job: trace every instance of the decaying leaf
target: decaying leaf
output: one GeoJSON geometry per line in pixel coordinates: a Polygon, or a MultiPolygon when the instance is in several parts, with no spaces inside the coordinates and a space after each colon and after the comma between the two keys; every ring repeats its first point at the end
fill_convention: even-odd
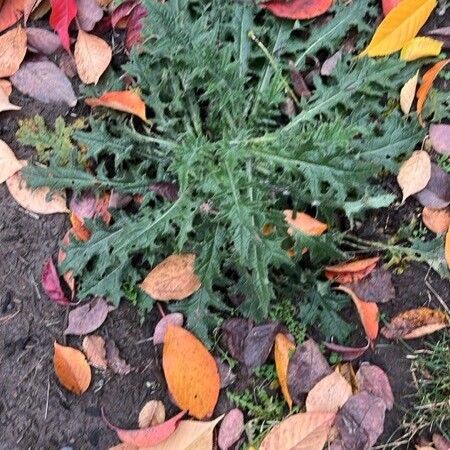
{"type": "Polygon", "coordinates": [[[245,338],[243,355],[244,359],[244,364],[251,370],[264,364],[269,356],[273,346],[275,338],[281,327],[280,323],[276,322],[269,322],[269,323],[253,327],[245,338]]]}
{"type": "Polygon", "coordinates": [[[41,283],[44,291],[49,298],[56,303],[60,305],[66,306],[71,304],[62,289],[61,284],[57,270],[53,262],[52,258],[49,258],[44,264],[42,271],[41,278],[41,283]]]}
{"type": "Polygon", "coordinates": [[[41,53],[47,55],[51,55],[61,46],[60,41],[57,35],[50,31],[45,29],[32,27],[28,27],[26,30],[27,38],[27,44],[29,49],[34,52],[41,53]]]}
{"type": "Polygon", "coordinates": [[[306,0],[294,0],[287,2],[280,0],[272,0],[259,4],[262,8],[266,9],[276,16],[291,19],[308,19],[316,17],[325,13],[332,6],[332,0],[318,0],[314,1],[306,0]]]}
{"type": "Polygon", "coordinates": [[[382,328],[381,334],[388,339],[412,339],[424,336],[447,327],[449,324],[449,318],[444,312],[425,307],[408,310],[400,313],[391,320],[389,324],[382,328]]]}
{"type": "Polygon", "coordinates": [[[446,155],[450,155],[450,124],[431,124],[429,128],[429,136],[431,144],[434,150],[439,153],[446,155]]]}
{"type": "Polygon", "coordinates": [[[157,324],[154,331],[153,338],[153,344],[163,344],[166,332],[169,325],[176,325],[181,327],[183,326],[184,318],[181,313],[172,313],[164,316],[157,324]]]}
{"type": "Polygon", "coordinates": [[[197,291],[201,286],[200,278],[194,272],[196,255],[192,254],[176,254],[168,257],[151,270],[140,286],[149,295],[153,298],[161,301],[178,300],[182,300],[188,297],[197,291]]]}
{"type": "Polygon", "coordinates": [[[380,258],[378,257],[362,259],[325,267],[325,275],[328,280],[332,280],[338,283],[345,284],[360,281],[373,271],[377,264],[380,258]]]}
{"type": "Polygon", "coordinates": [[[385,303],[395,298],[395,289],[392,282],[392,277],[390,272],[381,268],[375,268],[366,278],[350,284],[349,287],[356,295],[360,299],[366,302],[385,303]]]}
{"type": "Polygon", "coordinates": [[[282,393],[290,409],[292,409],[292,399],[288,389],[287,378],[289,360],[291,355],[295,349],[295,345],[286,335],[282,333],[277,333],[275,340],[274,355],[275,361],[275,365],[278,379],[282,393]]]}
{"type": "Polygon", "coordinates": [[[233,446],[239,439],[244,431],[244,416],[241,410],[237,408],[234,408],[227,413],[224,417],[220,426],[218,436],[218,445],[221,450],[227,450],[233,446]]]}
{"type": "Polygon", "coordinates": [[[98,297],[89,302],[70,311],[68,318],[68,325],[64,333],[66,335],[72,334],[73,335],[83,335],[91,333],[101,326],[106,319],[109,311],[107,302],[102,298],[98,297]]]}
{"type": "Polygon", "coordinates": [[[394,403],[394,398],[389,380],[385,372],[377,366],[364,362],[361,365],[356,375],[356,380],[360,391],[366,391],[373,395],[382,399],[385,403],[388,410],[392,410],[394,403]]]}
{"type": "Polygon", "coordinates": [[[431,175],[429,181],[423,190],[415,194],[415,198],[425,207],[440,209],[447,207],[450,203],[450,173],[447,172],[438,165],[434,163],[431,163],[431,175]]]}
{"type": "Polygon", "coordinates": [[[341,356],[343,361],[351,361],[360,357],[367,351],[371,343],[368,341],[367,345],[363,347],[350,347],[327,342],[322,343],[330,350],[337,353],[341,356]]]}
{"type": "Polygon", "coordinates": [[[144,428],[161,424],[165,421],[165,417],[166,417],[164,404],[159,400],[150,400],[144,405],[139,414],[138,420],[139,428],[144,428]]]}
{"type": "Polygon", "coordinates": [[[103,16],[103,11],[99,4],[97,0],[77,0],[78,11],[77,12],[77,19],[81,30],[86,31],[92,31],[97,22],[101,20],[103,16]]]}
{"type": "Polygon", "coordinates": [[[417,71],[415,75],[408,80],[402,88],[400,92],[400,105],[401,109],[404,114],[409,114],[414,100],[415,99],[416,91],[418,80],[419,71],[417,71]]]}
{"type": "Polygon", "coordinates": [[[295,414],[283,420],[282,422],[271,429],[260,445],[259,450],[295,450],[293,449],[317,450],[322,449],[326,442],[330,430],[336,415],[331,412],[308,412],[295,414]]]}
{"type": "Polygon", "coordinates": [[[450,211],[448,208],[442,209],[434,209],[425,207],[422,212],[422,220],[426,227],[435,233],[440,234],[446,233],[450,226],[450,211]]]}
{"type": "Polygon", "coordinates": [[[94,335],[90,335],[84,337],[82,344],[82,348],[85,355],[89,363],[93,366],[102,370],[106,370],[107,366],[106,354],[105,341],[103,337],[94,335]]]}
{"type": "Polygon", "coordinates": [[[77,4],[76,0],[50,0],[51,8],[51,16],[50,14],[49,22],[53,29],[58,33],[62,45],[70,54],[70,44],[69,27],[72,21],[77,16],[77,4]]]}
{"type": "Polygon", "coordinates": [[[170,325],[167,330],[164,342],[163,353],[163,368],[169,391],[180,408],[188,411],[194,417],[200,419],[211,416],[217,402],[220,389],[220,379],[216,362],[206,348],[192,333],[178,326],[170,325]]]}
{"type": "MultiPolygon", "coordinates": [[[[17,159],[12,150],[4,141],[0,139],[0,184],[6,181],[10,177],[22,169],[22,164],[17,159]]],[[[0,94],[0,112],[1,110],[1,92],[0,94]]]]}
{"type": "Polygon", "coordinates": [[[106,355],[108,368],[112,370],[115,373],[121,375],[126,375],[131,372],[131,367],[125,360],[120,357],[119,349],[117,347],[115,343],[111,338],[106,341],[106,355]]]}
{"type": "Polygon", "coordinates": [[[301,212],[294,213],[294,211],[290,210],[285,210],[283,211],[286,221],[290,226],[288,230],[289,235],[293,234],[295,229],[305,234],[313,236],[318,236],[324,233],[328,228],[327,224],[321,222],[305,213],[301,212]]]}
{"type": "Polygon", "coordinates": [[[400,55],[400,59],[407,61],[411,61],[422,58],[432,56],[437,56],[441,51],[443,43],[435,39],[428,37],[415,37],[405,44],[401,51],[400,55]]]}
{"type": "Polygon", "coordinates": [[[20,66],[25,56],[27,48],[27,37],[26,30],[19,26],[0,35],[0,78],[5,77],[9,77],[16,73],[20,66]]]}
{"type": "Polygon", "coordinates": [[[54,356],[53,361],[56,375],[63,386],[70,391],[78,395],[80,395],[88,389],[91,381],[91,369],[82,352],[74,348],[60,345],[56,341],[54,344],[54,356]]]}
{"type": "Polygon", "coordinates": [[[410,196],[419,192],[426,187],[431,176],[431,162],[429,154],[423,150],[417,150],[412,153],[411,157],[404,162],[401,166],[397,178],[397,182],[402,190],[403,196],[402,203],[410,196]]]}
{"type": "Polygon", "coordinates": [[[254,325],[251,320],[242,318],[231,318],[224,321],[221,327],[222,335],[222,340],[227,350],[233,358],[240,362],[244,362],[244,347],[245,339],[250,332],[254,325]]]}

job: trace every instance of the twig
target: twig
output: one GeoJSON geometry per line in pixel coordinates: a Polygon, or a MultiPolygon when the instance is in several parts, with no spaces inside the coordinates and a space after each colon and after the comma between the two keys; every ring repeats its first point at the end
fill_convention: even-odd
{"type": "MultiPolygon", "coordinates": [[[[68,323],[69,309],[70,309],[67,305],[66,309],[64,321],[64,331],[67,327],[68,323]]],[[[67,336],[66,336],[63,331],[63,336],[62,341],[63,339],[63,344],[66,345],[67,343],[67,336]]]]}
{"type": "Polygon", "coordinates": [[[164,316],[166,315],[160,303],[158,302],[157,301],[157,306],[160,313],[162,317],[166,317],[164,316]]]}
{"type": "Polygon", "coordinates": [[[432,286],[429,281],[425,277],[425,284],[430,291],[431,291],[448,314],[450,314],[450,309],[442,298],[436,291],[432,286]]]}
{"type": "Polygon", "coordinates": [[[46,402],[44,416],[44,421],[48,420],[47,419],[48,414],[49,400],[50,384],[49,375],[47,378],[48,383],[47,387],[47,391],[46,402]]]}
{"type": "Polygon", "coordinates": [[[150,338],[147,338],[140,340],[136,342],[136,345],[139,345],[144,343],[153,341],[153,337],[148,337],[150,338]]]}

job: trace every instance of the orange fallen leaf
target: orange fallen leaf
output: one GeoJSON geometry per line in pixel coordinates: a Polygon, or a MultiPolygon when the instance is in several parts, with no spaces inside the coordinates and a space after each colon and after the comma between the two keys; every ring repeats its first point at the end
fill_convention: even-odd
{"type": "Polygon", "coordinates": [[[100,98],[86,98],[85,100],[86,104],[92,107],[96,107],[101,106],[136,115],[144,121],[148,122],[146,115],[146,106],[145,104],[137,93],[130,91],[113,91],[104,93],[100,98]]]}
{"type": "Polygon", "coordinates": [[[17,159],[10,147],[2,140],[0,140],[0,184],[2,183],[17,172],[22,169],[22,164],[17,159]]]}
{"type": "Polygon", "coordinates": [[[287,379],[287,375],[289,359],[291,355],[295,349],[295,344],[290,340],[282,333],[277,333],[275,340],[274,353],[276,370],[282,393],[290,409],[292,409],[292,399],[288,389],[287,379]]]}
{"type": "Polygon", "coordinates": [[[169,324],[165,337],[163,351],[163,368],[169,391],[173,397],[175,402],[181,409],[186,410],[195,418],[201,419],[211,416],[217,403],[220,387],[220,380],[217,363],[205,347],[193,334],[181,327],[169,324]]]}
{"type": "Polygon", "coordinates": [[[288,209],[283,211],[285,217],[285,221],[291,226],[288,229],[288,234],[292,235],[295,229],[307,235],[314,236],[320,236],[327,230],[328,226],[327,224],[321,222],[307,214],[303,212],[297,212],[295,215],[294,211],[288,209]]]}
{"type": "Polygon", "coordinates": [[[139,414],[138,420],[139,428],[144,428],[160,424],[165,421],[165,409],[164,405],[161,401],[157,400],[150,400],[144,405],[139,414]]]}
{"type": "Polygon", "coordinates": [[[435,209],[424,207],[422,214],[422,220],[426,227],[435,233],[440,234],[446,233],[450,226],[450,208],[440,209],[435,209]]]}
{"type": "Polygon", "coordinates": [[[74,348],[60,345],[56,341],[54,344],[54,358],[53,358],[55,373],[61,383],[65,388],[78,395],[80,395],[88,389],[91,381],[91,369],[82,352],[74,348]]]}
{"type": "Polygon", "coordinates": [[[84,242],[89,240],[91,236],[91,231],[84,225],[84,221],[78,217],[75,213],[71,212],[70,216],[70,220],[72,225],[72,229],[73,233],[77,239],[84,242]]]}
{"type": "Polygon", "coordinates": [[[362,259],[325,267],[325,275],[328,280],[331,280],[336,282],[345,284],[359,281],[371,273],[376,266],[380,258],[378,257],[373,257],[371,258],[362,259]]]}
{"type": "Polygon", "coordinates": [[[27,49],[27,35],[25,30],[20,26],[11,30],[0,36],[0,78],[10,76],[17,72],[25,56],[27,49]]]}
{"type": "Polygon", "coordinates": [[[397,181],[402,191],[403,194],[402,203],[410,196],[419,192],[425,188],[429,181],[431,176],[431,160],[429,154],[423,150],[418,150],[413,152],[411,156],[407,160],[402,163],[397,176],[397,181]]]}

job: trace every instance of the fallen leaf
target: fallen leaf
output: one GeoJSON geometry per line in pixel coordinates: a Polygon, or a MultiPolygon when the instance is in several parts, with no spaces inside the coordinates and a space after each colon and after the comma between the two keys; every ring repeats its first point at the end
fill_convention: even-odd
{"type": "Polygon", "coordinates": [[[333,343],[323,342],[324,345],[330,350],[340,355],[343,361],[351,361],[360,357],[368,350],[370,343],[369,341],[366,346],[362,347],[352,347],[344,346],[333,343]]]}
{"type": "Polygon", "coordinates": [[[337,64],[341,59],[343,54],[342,50],[338,50],[338,51],[324,61],[322,65],[320,70],[320,74],[323,76],[331,76],[334,71],[337,64]]]}
{"type": "Polygon", "coordinates": [[[70,44],[69,27],[72,21],[77,16],[77,4],[76,0],[50,0],[51,8],[51,13],[49,22],[53,29],[58,33],[62,45],[70,54],[70,44]]]}
{"type": "Polygon", "coordinates": [[[327,440],[328,435],[336,415],[331,412],[307,412],[295,414],[285,419],[280,423],[272,428],[263,440],[258,450],[321,450],[324,446],[327,440]]]}
{"type": "Polygon", "coordinates": [[[19,26],[8,31],[2,35],[0,35],[0,78],[5,77],[9,77],[16,73],[20,66],[25,56],[27,48],[27,36],[26,31],[21,27],[19,26]]]}
{"type": "Polygon", "coordinates": [[[25,26],[31,13],[39,7],[42,1],[43,0],[22,0],[23,4],[23,15],[25,26]]]}
{"type": "Polygon", "coordinates": [[[382,5],[383,13],[385,16],[395,7],[399,4],[401,0],[382,0],[382,5]]]}
{"type": "Polygon", "coordinates": [[[70,53],[64,52],[60,57],[58,62],[59,66],[59,67],[65,75],[69,78],[74,78],[77,74],[77,69],[76,64],[74,58],[70,53]]]}
{"type": "Polygon", "coordinates": [[[64,306],[72,304],[67,298],[65,294],[62,289],[61,284],[57,270],[53,262],[52,258],[49,258],[44,264],[41,275],[41,281],[42,287],[47,296],[53,301],[58,304],[64,306]]]}
{"type": "Polygon", "coordinates": [[[19,21],[22,16],[23,10],[23,0],[4,0],[0,2],[0,32],[2,32],[13,25],[19,21]]]}
{"type": "Polygon", "coordinates": [[[289,392],[295,404],[302,404],[303,395],[307,393],[322,379],[333,372],[324,356],[322,354],[317,344],[314,340],[310,339],[301,345],[299,345],[289,360],[288,369],[288,386],[289,392]]]}
{"type": "Polygon", "coordinates": [[[429,128],[429,136],[431,144],[434,150],[439,153],[445,155],[450,155],[450,124],[431,124],[429,128]]]}
{"type": "Polygon", "coordinates": [[[0,91],[1,89],[8,98],[9,98],[12,92],[12,83],[8,80],[0,79],[0,91]]]}
{"type": "Polygon", "coordinates": [[[415,75],[407,81],[400,91],[400,105],[401,109],[404,114],[409,114],[415,97],[418,80],[419,71],[417,71],[415,75]]]}
{"type": "Polygon", "coordinates": [[[401,51],[400,55],[400,59],[406,61],[411,61],[422,58],[427,57],[436,56],[440,54],[443,44],[443,43],[435,39],[428,37],[415,37],[405,44],[401,51]]]}
{"type": "Polygon", "coordinates": [[[281,327],[280,323],[276,322],[271,322],[266,324],[254,326],[245,338],[243,355],[244,359],[244,363],[248,369],[252,370],[264,364],[269,356],[273,347],[275,338],[281,327]]]}
{"type": "Polygon", "coordinates": [[[72,226],[72,231],[75,237],[79,240],[84,242],[89,240],[91,236],[91,233],[89,229],[85,226],[83,221],[74,213],[72,212],[70,215],[70,219],[72,226]]]}
{"type": "Polygon", "coordinates": [[[184,318],[181,313],[172,313],[166,315],[160,319],[155,328],[153,336],[153,344],[163,344],[166,332],[169,325],[174,325],[182,327],[183,326],[184,318]]]}
{"type": "Polygon", "coordinates": [[[126,207],[126,206],[132,202],[133,198],[132,196],[127,194],[123,194],[119,192],[113,191],[111,191],[111,192],[108,204],[108,209],[118,209],[126,207]]]}
{"type": "Polygon", "coordinates": [[[178,326],[170,325],[167,330],[163,350],[163,368],[169,391],[180,408],[188,411],[194,417],[200,419],[211,416],[216,405],[220,388],[220,380],[217,365],[214,359],[203,344],[190,332],[178,326]]]}
{"type": "Polygon", "coordinates": [[[356,374],[356,380],[360,391],[366,391],[373,395],[382,399],[385,403],[387,410],[392,410],[394,403],[394,398],[389,380],[385,372],[380,368],[378,366],[363,362],[356,374]]]}
{"type": "Polygon", "coordinates": [[[161,196],[164,199],[171,201],[176,201],[179,197],[179,187],[178,183],[172,182],[167,182],[161,181],[163,182],[155,182],[149,185],[149,189],[156,194],[161,196]]]}
{"type": "Polygon", "coordinates": [[[338,370],[341,375],[345,378],[350,385],[351,385],[353,394],[354,394],[358,392],[358,388],[356,380],[356,375],[350,362],[345,362],[347,363],[341,363],[336,366],[336,370],[338,370]]]}
{"type": "Polygon", "coordinates": [[[29,15],[30,19],[37,20],[43,17],[49,12],[51,8],[50,1],[48,0],[41,0],[43,1],[38,1],[36,6],[31,12],[29,15]]]}
{"type": "Polygon", "coordinates": [[[92,31],[97,22],[101,20],[103,16],[103,11],[99,4],[97,0],[77,0],[78,11],[77,12],[77,19],[81,30],[86,31],[92,31]]]}
{"type": "Polygon", "coordinates": [[[450,209],[434,209],[425,207],[422,212],[422,220],[426,227],[435,233],[440,234],[446,233],[450,226],[450,209]]]}
{"type": "Polygon", "coordinates": [[[367,337],[370,343],[371,343],[377,338],[379,330],[379,312],[378,307],[376,303],[371,303],[363,301],[353,292],[353,290],[346,286],[340,286],[336,288],[348,294],[352,299],[356,307],[362,323],[364,329],[367,337]]]}
{"type": "Polygon", "coordinates": [[[300,97],[304,97],[307,98],[311,96],[311,92],[307,85],[305,80],[302,74],[296,67],[294,63],[290,60],[289,65],[290,71],[290,75],[294,92],[300,97]]]}
{"type": "Polygon", "coordinates": [[[31,96],[31,97],[44,103],[65,103],[71,107],[76,106],[77,100],[71,84],[64,73],[52,61],[29,61],[22,64],[20,68],[11,78],[13,85],[24,94],[31,96]],[[53,89],[48,89],[50,85],[53,89]]]}
{"type": "Polygon", "coordinates": [[[424,74],[422,78],[422,82],[416,94],[417,98],[417,106],[416,110],[419,117],[419,121],[422,121],[421,116],[423,108],[429,92],[432,86],[435,79],[438,75],[441,70],[450,62],[450,58],[438,62],[434,65],[424,74]]]}
{"type": "Polygon", "coordinates": [[[372,272],[376,266],[380,258],[378,257],[362,259],[325,267],[325,275],[327,279],[343,284],[356,282],[364,278],[372,272]]]}
{"type": "Polygon", "coordinates": [[[70,210],[76,214],[80,219],[91,219],[95,216],[97,199],[95,194],[91,191],[87,191],[80,195],[74,196],[71,199],[69,203],[70,210]]]}
{"type": "Polygon", "coordinates": [[[431,163],[431,173],[429,181],[423,190],[415,194],[415,198],[420,202],[422,206],[431,208],[440,209],[447,207],[450,203],[450,174],[434,163],[431,163]]]}
{"type": "Polygon", "coordinates": [[[275,365],[278,379],[281,389],[283,395],[290,409],[292,409],[292,399],[289,392],[287,381],[287,377],[289,360],[291,355],[295,349],[295,345],[286,335],[282,333],[277,333],[275,340],[274,355],[275,361],[275,365]]]}
{"type": "Polygon", "coordinates": [[[181,300],[185,299],[197,291],[201,286],[200,280],[194,271],[196,256],[193,254],[176,254],[168,257],[152,269],[140,285],[141,289],[154,299],[162,301],[177,300],[181,300]]]}
{"type": "Polygon", "coordinates": [[[372,57],[389,55],[403,48],[406,43],[415,37],[420,29],[424,24],[436,6],[436,0],[403,0],[395,7],[390,12],[379,25],[367,48],[359,55],[372,57]]]}
{"type": "Polygon", "coordinates": [[[134,8],[138,5],[139,1],[137,0],[126,0],[116,7],[111,14],[111,24],[114,29],[120,21],[130,15],[134,8]]]}
{"type": "Polygon", "coordinates": [[[61,45],[58,36],[54,33],[46,29],[31,27],[26,28],[27,39],[27,43],[28,49],[32,51],[37,53],[41,53],[47,55],[52,55],[61,45]]]}
{"type": "Polygon", "coordinates": [[[164,405],[161,401],[157,400],[150,400],[144,405],[139,414],[138,420],[139,428],[144,428],[161,424],[165,421],[165,409],[164,405]]]}
{"type": "Polygon", "coordinates": [[[54,344],[54,358],[53,358],[55,373],[61,384],[67,389],[75,394],[80,395],[88,389],[91,381],[91,369],[82,352],[74,348],[66,346],[62,346],[56,342],[54,344]]]}
{"type": "Polygon", "coordinates": [[[434,36],[443,43],[443,48],[445,49],[449,49],[450,47],[450,26],[446,27],[444,27],[431,30],[425,32],[425,34],[429,35],[434,36]]]}
{"type": "Polygon", "coordinates": [[[450,448],[450,441],[441,435],[437,433],[433,433],[432,440],[436,450],[449,450],[450,448]]]}
{"type": "Polygon", "coordinates": [[[73,335],[85,335],[94,331],[100,327],[106,319],[109,311],[107,302],[102,298],[98,297],[89,302],[70,311],[68,318],[68,325],[64,333],[66,335],[72,334],[73,335]]]}
{"type": "Polygon", "coordinates": [[[366,278],[350,284],[349,287],[356,295],[361,300],[366,302],[385,303],[395,298],[395,289],[392,282],[392,277],[390,272],[381,268],[375,268],[366,278]]]}
{"type": "Polygon", "coordinates": [[[322,379],[314,386],[308,394],[306,399],[305,406],[307,412],[337,412],[342,407],[352,394],[352,387],[342,375],[336,369],[334,372],[322,379]]]}
{"type": "Polygon", "coordinates": [[[86,84],[96,84],[101,76],[108,67],[112,58],[112,51],[110,46],[102,39],[79,29],[77,40],[75,46],[74,56],[79,76],[82,82],[86,84]]]}
{"type": "Polygon", "coordinates": [[[403,196],[402,203],[410,196],[419,192],[426,187],[431,176],[431,162],[429,154],[423,150],[417,150],[412,153],[411,157],[402,164],[397,175],[397,182],[402,190],[403,196]]]}
{"type": "Polygon", "coordinates": [[[390,322],[389,324],[382,328],[381,333],[386,339],[412,339],[424,336],[447,327],[449,324],[449,318],[444,312],[424,307],[420,307],[420,308],[404,311],[395,316],[390,322]]]}
{"type": "Polygon", "coordinates": [[[127,364],[125,360],[120,357],[119,350],[115,343],[111,338],[106,341],[106,355],[108,367],[110,369],[115,373],[121,375],[127,375],[131,370],[131,365],[127,364]]]}
{"type": "Polygon", "coordinates": [[[221,450],[227,450],[231,448],[239,439],[244,431],[244,416],[241,410],[237,408],[234,408],[227,413],[224,417],[220,426],[218,434],[218,445],[221,450]]]}
{"type": "Polygon", "coordinates": [[[227,364],[221,361],[220,358],[216,357],[214,358],[217,364],[220,378],[221,382],[221,389],[223,389],[234,383],[235,379],[236,381],[236,376],[232,371],[231,367],[227,364]]]}
{"type": "Polygon", "coordinates": [[[288,230],[288,234],[292,235],[295,229],[307,235],[314,236],[319,236],[325,232],[328,228],[327,224],[321,222],[305,213],[301,212],[294,213],[294,211],[290,210],[285,210],[283,211],[285,218],[285,220],[290,226],[288,230]]]}
{"type": "Polygon", "coordinates": [[[251,320],[242,318],[231,318],[224,321],[221,326],[222,336],[222,340],[226,349],[232,357],[240,362],[244,362],[244,347],[245,339],[250,332],[254,325],[251,320]]]}
{"type": "Polygon", "coordinates": [[[179,423],[186,412],[182,411],[175,416],[163,423],[150,427],[132,430],[123,429],[111,424],[106,418],[102,408],[102,416],[109,428],[115,431],[122,442],[139,447],[155,446],[167,440],[175,431],[179,423]]]}
{"type": "Polygon", "coordinates": [[[100,336],[90,335],[84,337],[82,344],[82,348],[85,355],[91,365],[102,370],[106,370],[107,368],[106,351],[104,338],[100,336]]]}
{"type": "Polygon", "coordinates": [[[125,40],[125,47],[129,52],[135,45],[142,43],[142,39],[143,19],[147,16],[148,12],[144,5],[138,3],[136,7],[132,11],[130,15],[129,19],[127,23],[127,30],[125,40]]]}
{"type": "Polygon", "coordinates": [[[104,93],[100,98],[86,98],[85,102],[88,106],[95,107],[101,106],[136,115],[144,121],[147,122],[146,113],[146,105],[139,96],[139,95],[131,91],[112,91],[104,93]]]}
{"type": "Polygon", "coordinates": [[[445,242],[445,257],[447,264],[448,268],[450,268],[450,227],[449,230],[447,232],[445,242]]]}
{"type": "MultiPolygon", "coordinates": [[[[4,141],[0,139],[0,184],[4,182],[9,178],[22,169],[22,165],[19,160],[15,157],[14,153],[8,145],[4,141]]],[[[0,94],[0,111],[1,109],[1,92],[0,94]]]]}
{"type": "Polygon", "coordinates": [[[308,19],[316,17],[323,14],[328,11],[332,4],[332,0],[319,0],[315,1],[305,0],[293,0],[289,2],[282,0],[271,0],[258,5],[265,9],[266,9],[276,16],[279,17],[297,20],[300,19],[308,19]]]}

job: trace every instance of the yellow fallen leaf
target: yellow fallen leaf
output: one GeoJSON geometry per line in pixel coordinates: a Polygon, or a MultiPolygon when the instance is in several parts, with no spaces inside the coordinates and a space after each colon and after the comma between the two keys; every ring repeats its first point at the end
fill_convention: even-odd
{"type": "Polygon", "coordinates": [[[372,57],[389,55],[402,49],[406,43],[415,37],[420,29],[424,24],[437,4],[436,0],[403,0],[394,8],[390,11],[378,27],[368,47],[359,55],[372,57]]]}
{"type": "Polygon", "coordinates": [[[282,393],[290,409],[292,408],[292,399],[288,389],[287,378],[288,365],[289,361],[290,355],[295,349],[295,345],[282,333],[278,333],[276,336],[275,341],[274,353],[276,370],[282,393]]]}
{"type": "Polygon", "coordinates": [[[403,163],[400,168],[397,177],[397,181],[402,190],[403,196],[402,203],[410,196],[417,193],[426,187],[431,177],[431,162],[429,154],[423,150],[419,150],[413,152],[410,158],[403,163]]]}
{"type": "Polygon", "coordinates": [[[402,49],[400,55],[400,59],[406,61],[411,61],[422,58],[432,56],[436,56],[440,54],[443,44],[442,42],[432,38],[428,37],[416,37],[409,41],[402,49]]]}
{"type": "Polygon", "coordinates": [[[407,81],[400,91],[400,105],[401,109],[404,114],[408,114],[410,111],[415,97],[418,80],[419,71],[417,71],[415,75],[407,81]]]}

